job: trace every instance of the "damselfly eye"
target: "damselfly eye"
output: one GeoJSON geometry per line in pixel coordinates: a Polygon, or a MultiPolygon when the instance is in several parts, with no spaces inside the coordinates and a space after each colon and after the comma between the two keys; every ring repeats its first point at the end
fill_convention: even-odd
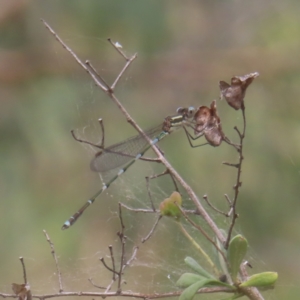
{"type": "Polygon", "coordinates": [[[195,111],[195,108],[191,106],[191,107],[188,108],[188,112],[189,116],[192,116],[195,111]]]}
{"type": "Polygon", "coordinates": [[[184,108],[182,107],[178,107],[176,111],[179,115],[180,114],[184,108]]]}
{"type": "Polygon", "coordinates": [[[193,116],[195,109],[194,107],[180,107],[178,108],[177,109],[177,113],[185,117],[190,118],[192,116],[193,116]]]}

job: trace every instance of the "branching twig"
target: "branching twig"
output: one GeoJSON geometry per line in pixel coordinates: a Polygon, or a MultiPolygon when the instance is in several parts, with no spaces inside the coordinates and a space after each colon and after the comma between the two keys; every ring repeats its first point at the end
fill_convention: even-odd
{"type": "MultiPolygon", "coordinates": [[[[116,270],[115,265],[115,261],[113,252],[113,248],[111,244],[109,247],[110,255],[112,262],[113,269],[114,271],[116,270]]],[[[113,280],[115,280],[115,272],[113,272],[113,280]]]]}
{"type": "MultiPolygon", "coordinates": [[[[102,257],[98,260],[100,260],[105,268],[114,274],[115,274],[119,275],[119,271],[118,273],[115,269],[109,267],[106,263],[103,257],[102,257]]],[[[116,277],[113,277],[113,281],[115,278],[116,277]]]]}
{"type": "Polygon", "coordinates": [[[243,157],[243,143],[245,136],[246,122],[245,109],[243,106],[242,110],[243,120],[243,129],[241,134],[240,130],[236,127],[234,127],[238,134],[240,139],[240,148],[238,152],[239,154],[239,160],[237,164],[236,163],[237,169],[237,175],[236,182],[234,186],[234,197],[232,201],[231,202],[231,208],[229,212],[228,211],[228,216],[232,215],[231,223],[228,232],[226,241],[224,245],[224,249],[228,249],[229,243],[231,239],[232,232],[237,218],[238,218],[238,214],[236,212],[236,206],[239,193],[239,189],[243,183],[239,180],[241,180],[242,164],[244,158],[243,157]]]}
{"type": "MultiPolygon", "coordinates": [[[[109,90],[99,81],[97,77],[77,56],[59,37],[51,27],[43,20],[42,21],[47,28],[54,36],[58,41],[74,58],[91,76],[94,81],[115,103],[124,115],[129,123],[150,143],[151,141],[145,133],[137,124],[129,114],[125,108],[113,93],[113,89],[115,85],[119,80],[124,73],[132,62],[137,56],[135,53],[131,58],[127,58],[124,54],[120,54],[126,59],[126,63],[124,67],[117,77],[114,83],[109,90]]],[[[157,156],[168,170],[173,177],[186,191],[191,199],[194,203],[198,211],[221,242],[225,243],[226,240],[222,233],[218,227],[210,216],[206,211],[200,202],[197,196],[191,188],[160,152],[155,145],[150,145],[157,156]]],[[[117,47],[110,41],[113,46],[120,52],[120,49],[117,47]]]]}

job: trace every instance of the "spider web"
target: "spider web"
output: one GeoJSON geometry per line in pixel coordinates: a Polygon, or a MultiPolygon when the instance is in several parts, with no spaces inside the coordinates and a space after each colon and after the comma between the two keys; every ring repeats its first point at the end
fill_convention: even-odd
{"type": "MultiPolygon", "coordinates": [[[[145,177],[162,172],[163,168],[154,163],[137,161],[126,173],[116,180],[112,185],[86,212],[93,210],[88,216],[85,212],[81,218],[87,218],[91,225],[87,225],[84,233],[79,220],[72,230],[80,232],[80,239],[72,245],[78,248],[78,252],[72,255],[68,254],[60,254],[60,263],[65,291],[104,291],[92,285],[87,279],[91,279],[97,285],[104,287],[110,284],[112,275],[99,260],[102,256],[111,268],[111,256],[108,249],[109,244],[113,247],[115,263],[118,269],[120,265],[121,245],[116,233],[120,230],[120,221],[118,213],[118,201],[134,208],[152,209],[147,191],[145,177]]],[[[167,216],[161,219],[150,238],[144,244],[140,241],[147,236],[151,230],[158,217],[158,213],[139,213],[122,209],[122,215],[125,226],[124,233],[127,237],[124,261],[130,259],[135,245],[139,247],[136,257],[124,271],[122,289],[145,294],[172,292],[179,290],[175,285],[180,276],[186,272],[192,272],[184,263],[185,257],[190,256],[210,272],[212,271],[202,255],[193,246],[183,234],[177,222],[167,216]]],[[[79,138],[99,143],[101,139],[98,118],[109,113],[116,107],[108,106],[106,114],[103,110],[104,100],[106,105],[107,101],[106,96],[97,91],[91,82],[81,85],[82,94],[86,93],[88,98],[83,98],[76,104],[76,112],[80,122],[75,131],[79,138]]],[[[156,209],[163,200],[171,195],[175,189],[168,175],[151,181],[150,188],[153,202],[156,209]]],[[[57,274],[53,267],[53,274],[34,279],[34,293],[54,293],[58,291],[57,274]]],[[[105,122],[105,137],[108,141],[105,145],[110,146],[110,140],[119,141],[129,136],[120,123],[116,127],[113,123],[118,118],[124,118],[118,111],[111,122],[105,122]],[[116,133],[111,138],[111,132],[116,133]]],[[[212,245],[194,228],[182,219],[183,225],[190,234],[205,250],[208,254],[213,255],[212,245]]],[[[187,142],[182,147],[175,137],[170,148],[165,147],[169,141],[162,141],[161,145],[167,157],[174,151],[174,143],[182,151],[187,146],[187,142]]],[[[187,176],[195,187],[200,180],[204,186],[211,184],[213,190],[217,185],[217,180],[206,180],[187,176]]],[[[126,76],[118,87],[118,92],[126,94],[128,83],[132,85],[131,76],[126,76]]],[[[181,189],[184,209],[194,209],[194,204],[181,189]]],[[[221,227],[227,228],[229,222],[214,212],[210,211],[212,218],[217,220],[221,227]]],[[[34,261],[32,270],[38,270],[51,262],[50,258],[40,262],[34,261]]],[[[80,144],[85,148],[89,160],[95,152],[94,148],[88,145],[80,144]]],[[[210,232],[200,217],[192,217],[205,231],[210,232]]],[[[202,295],[203,299],[221,299],[223,295],[202,295]]],[[[113,172],[101,177],[99,181],[105,182],[112,176],[113,172]]],[[[116,282],[112,287],[112,291],[116,291],[116,282]]],[[[69,239],[66,234],[64,239],[69,239]]],[[[109,118],[103,117],[104,121],[109,118]]],[[[58,253],[63,252],[56,249],[58,253]]],[[[185,137],[181,134],[181,139],[185,137]]],[[[222,193],[218,189],[217,193],[222,193]]]]}

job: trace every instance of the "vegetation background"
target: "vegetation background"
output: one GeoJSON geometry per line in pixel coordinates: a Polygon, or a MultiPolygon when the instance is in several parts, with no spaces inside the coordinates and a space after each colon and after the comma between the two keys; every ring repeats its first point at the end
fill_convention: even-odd
{"type": "MultiPolygon", "coordinates": [[[[61,223],[101,186],[99,176],[89,171],[89,162],[93,154],[92,150],[75,142],[69,133],[72,128],[82,137],[98,141],[100,133],[97,122],[100,116],[105,122],[107,145],[124,139],[135,133],[117,109],[102,92],[95,87],[87,75],[49,33],[39,19],[44,18],[63,39],[83,60],[89,59],[110,83],[118,73],[124,62],[106,40],[109,37],[120,43],[128,54],[138,53],[138,58],[122,80],[117,90],[117,95],[143,128],[158,124],[179,106],[194,106],[207,105],[219,96],[218,83],[220,79],[229,82],[232,76],[258,71],[260,75],[249,88],[246,97],[247,131],[242,179],[243,183],[238,208],[240,216],[236,230],[245,235],[251,246],[253,269],[279,272],[279,281],[274,290],[266,294],[267,299],[299,299],[300,254],[300,104],[300,2],[295,0],[209,1],[73,0],[57,1],[1,0],[0,7],[0,91],[1,98],[0,121],[1,138],[0,157],[0,291],[10,292],[10,283],[22,283],[21,265],[17,257],[24,256],[33,293],[57,292],[54,263],[42,232],[45,228],[53,240],[59,255],[67,290],[89,290],[88,277],[101,272],[97,261],[100,256],[108,253],[107,246],[114,242],[118,224],[115,212],[117,202],[138,198],[142,204],[146,200],[143,178],[153,167],[141,162],[107,193],[68,231],[60,231],[61,223]]],[[[221,165],[224,160],[234,160],[235,154],[226,144],[216,149],[209,147],[190,149],[182,132],[162,141],[162,147],[169,159],[200,196],[206,193],[215,204],[225,209],[224,193],[230,193],[235,179],[233,171],[221,165]]],[[[180,260],[189,253],[189,247],[175,244],[183,241],[166,222],[163,226],[169,236],[177,236],[172,242],[161,232],[154,239],[157,248],[162,245],[167,256],[161,258],[165,268],[173,266],[171,253],[182,250],[180,260]]],[[[232,127],[241,123],[241,115],[228,107],[225,102],[217,102],[226,134],[234,140],[236,137],[232,127]]],[[[145,225],[145,233],[152,226],[142,218],[134,216],[130,229],[145,225]]],[[[148,287],[153,292],[153,285],[164,278],[153,275],[148,287]]],[[[138,282],[137,267],[131,278],[138,282]]],[[[171,282],[165,285],[171,290],[171,282]]]]}

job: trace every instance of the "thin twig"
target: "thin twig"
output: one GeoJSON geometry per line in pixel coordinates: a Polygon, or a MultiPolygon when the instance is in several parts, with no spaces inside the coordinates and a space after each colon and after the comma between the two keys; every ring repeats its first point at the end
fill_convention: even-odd
{"type": "Polygon", "coordinates": [[[226,213],[226,217],[228,217],[232,214],[233,208],[232,202],[227,194],[224,194],[225,198],[227,201],[229,205],[229,210],[227,214],[226,213]]]}
{"type": "MultiPolygon", "coordinates": [[[[166,298],[177,297],[181,295],[182,291],[169,292],[163,293],[152,293],[154,294],[137,293],[130,291],[121,291],[120,293],[116,292],[84,292],[80,291],[78,292],[65,292],[53,294],[33,295],[33,297],[42,300],[50,298],[61,297],[72,297],[76,296],[80,297],[84,296],[93,297],[100,297],[104,298],[109,297],[115,297],[117,296],[129,298],[148,299],[157,299],[166,298]]],[[[198,291],[197,290],[197,294],[201,294],[218,293],[222,292],[227,293],[233,293],[232,289],[225,287],[209,287],[207,288],[203,288],[198,291]]],[[[0,293],[0,296],[4,298],[8,297],[12,298],[16,298],[16,294],[10,294],[0,293]]],[[[261,297],[256,299],[262,299],[261,297]]]]}
{"type": "Polygon", "coordinates": [[[243,129],[241,134],[240,130],[235,126],[234,128],[237,132],[240,138],[240,148],[238,152],[239,154],[238,168],[237,173],[236,182],[233,188],[234,188],[234,198],[233,198],[230,211],[229,211],[227,216],[232,215],[231,223],[229,227],[226,241],[224,245],[225,250],[226,248],[227,250],[231,239],[232,232],[237,218],[238,218],[238,215],[236,211],[236,206],[238,198],[239,192],[239,188],[240,188],[242,184],[241,180],[242,166],[243,158],[244,160],[243,153],[243,143],[245,135],[246,122],[246,118],[244,108],[242,108],[243,122],[243,129]]]}
{"type": "Polygon", "coordinates": [[[98,288],[101,289],[105,289],[107,288],[98,285],[94,283],[95,282],[91,279],[93,278],[88,278],[88,280],[93,286],[98,288]]]}
{"type": "Polygon", "coordinates": [[[109,90],[99,81],[97,77],[78,57],[72,50],[72,49],[67,46],[55,32],[42,18],[41,20],[46,27],[55,38],[71,55],[82,68],[87,72],[88,72],[93,79],[96,84],[105,92],[109,92],[109,90]]]}
{"type": "Polygon", "coordinates": [[[97,78],[98,76],[98,80],[103,83],[103,84],[107,89],[108,91],[110,88],[110,86],[108,84],[103,78],[92,65],[90,61],[88,60],[86,60],[85,63],[86,65],[90,70],[92,72],[96,75],[97,78]]]}
{"type": "Polygon", "coordinates": [[[235,164],[234,163],[222,162],[222,164],[233,167],[238,168],[239,168],[239,163],[235,164]]]}
{"type": "MultiPolygon", "coordinates": [[[[148,209],[134,208],[130,207],[125,204],[121,202],[120,201],[120,205],[126,209],[130,211],[136,212],[139,213],[153,213],[158,214],[161,212],[155,211],[155,213],[152,209],[148,209]]],[[[192,209],[194,210],[188,210],[186,209],[183,211],[187,214],[200,215],[200,213],[196,210],[192,209]]]]}
{"type": "Polygon", "coordinates": [[[122,272],[123,270],[124,272],[125,267],[130,265],[135,258],[138,250],[139,248],[140,247],[136,246],[133,248],[133,252],[131,256],[126,263],[127,264],[124,264],[122,272]]]}
{"type": "Polygon", "coordinates": [[[182,206],[177,205],[177,203],[175,203],[180,210],[183,215],[188,222],[195,228],[199,230],[202,234],[216,249],[222,256],[225,262],[227,262],[227,260],[223,252],[218,246],[213,239],[211,239],[207,233],[197,224],[189,218],[185,212],[181,207],[182,206]]]}
{"type": "Polygon", "coordinates": [[[113,249],[112,245],[109,245],[110,256],[112,261],[113,271],[114,269],[113,276],[113,280],[115,280],[115,272],[116,274],[115,270],[116,270],[115,266],[115,262],[114,258],[113,249]]]}
{"type": "Polygon", "coordinates": [[[125,246],[127,238],[124,234],[125,225],[124,224],[122,214],[122,207],[119,202],[119,220],[120,218],[121,231],[116,234],[120,237],[119,238],[121,243],[121,252],[120,263],[120,267],[118,273],[118,278],[117,291],[120,292],[121,292],[121,286],[123,271],[124,267],[125,253],[125,246]]]}
{"type": "Polygon", "coordinates": [[[23,272],[24,284],[27,285],[28,281],[27,283],[27,278],[25,265],[23,257],[19,257],[20,262],[21,261],[23,272]]]}
{"type": "Polygon", "coordinates": [[[119,46],[120,44],[118,42],[114,43],[111,39],[111,38],[106,39],[108,40],[108,41],[121,56],[123,56],[123,58],[127,61],[131,59],[127,57],[125,53],[120,49],[123,48],[119,46]]]}
{"type": "Polygon", "coordinates": [[[108,266],[105,261],[103,257],[99,258],[100,262],[101,261],[105,268],[111,272],[116,274],[119,275],[119,272],[116,271],[108,266]]]}
{"type": "Polygon", "coordinates": [[[206,202],[212,209],[220,214],[224,215],[224,216],[228,215],[226,213],[218,209],[214,206],[212,204],[208,199],[208,196],[206,195],[204,195],[203,198],[206,202]]]}
{"type": "Polygon", "coordinates": [[[144,243],[151,237],[158,224],[162,217],[160,214],[159,216],[153,225],[152,228],[148,234],[145,238],[142,238],[141,242],[144,243]]]}
{"type": "Polygon", "coordinates": [[[60,293],[63,292],[62,278],[61,273],[58,262],[58,259],[55,250],[54,245],[51,240],[49,236],[46,231],[47,230],[43,230],[44,233],[49,244],[51,249],[51,253],[55,261],[56,268],[57,270],[59,286],[59,291],[60,293]]]}
{"type": "Polygon", "coordinates": [[[146,186],[148,194],[148,199],[149,197],[150,202],[153,212],[156,212],[156,209],[152,199],[152,196],[149,184],[150,178],[151,177],[146,176],[148,177],[145,177],[146,182],[146,186]]]}
{"type": "Polygon", "coordinates": [[[111,87],[111,88],[113,91],[122,76],[129,66],[133,60],[137,57],[137,53],[135,54],[130,58],[128,58],[122,50],[115,44],[117,43],[113,43],[111,39],[108,39],[108,40],[110,43],[117,51],[121,56],[123,56],[126,61],[126,63],[124,67],[119,74],[115,80],[111,87]]]}
{"type": "Polygon", "coordinates": [[[227,194],[224,194],[225,198],[227,201],[230,207],[232,204],[232,202],[227,194]]]}
{"type": "Polygon", "coordinates": [[[178,222],[178,226],[179,225],[182,232],[185,236],[192,244],[201,254],[205,259],[213,270],[214,273],[217,277],[218,275],[218,270],[215,264],[210,257],[206,252],[201,246],[200,244],[196,242],[194,238],[189,234],[187,230],[186,230],[181,222],[178,222]]]}
{"type": "Polygon", "coordinates": [[[149,213],[153,213],[157,214],[160,212],[154,211],[152,210],[154,209],[150,209],[134,208],[130,207],[125,204],[120,202],[120,205],[126,209],[130,211],[136,212],[149,213]]]}

